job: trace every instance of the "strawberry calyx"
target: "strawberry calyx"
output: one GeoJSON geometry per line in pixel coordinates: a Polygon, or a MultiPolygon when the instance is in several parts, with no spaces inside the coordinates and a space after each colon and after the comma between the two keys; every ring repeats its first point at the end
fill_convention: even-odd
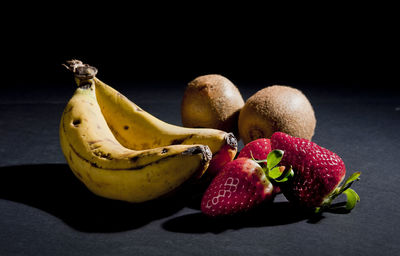
{"type": "Polygon", "coordinates": [[[290,168],[285,168],[285,166],[278,166],[278,165],[282,159],[284,154],[283,150],[276,149],[274,150],[273,150],[268,154],[266,159],[260,160],[256,160],[253,156],[251,151],[250,150],[251,159],[257,163],[261,166],[267,177],[273,184],[287,182],[292,176],[293,178],[294,174],[292,167],[290,165],[290,168]]]}
{"type": "Polygon", "coordinates": [[[333,192],[328,195],[324,200],[321,205],[321,206],[315,208],[315,213],[320,213],[323,211],[332,207],[332,201],[340,195],[345,194],[347,198],[345,206],[345,210],[350,211],[355,207],[356,203],[360,201],[360,198],[358,194],[352,189],[350,187],[354,182],[359,180],[360,178],[361,172],[357,172],[353,173],[342,185],[333,190],[333,192]]]}

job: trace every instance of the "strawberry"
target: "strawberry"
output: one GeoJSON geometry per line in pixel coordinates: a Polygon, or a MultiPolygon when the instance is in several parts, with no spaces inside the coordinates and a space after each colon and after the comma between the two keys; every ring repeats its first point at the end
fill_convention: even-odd
{"type": "Polygon", "coordinates": [[[262,138],[261,139],[257,139],[246,144],[240,152],[238,156],[238,158],[243,157],[250,158],[254,158],[258,160],[266,159],[271,150],[271,148],[270,139],[262,138]]]}
{"type": "MultiPolygon", "coordinates": [[[[238,158],[243,157],[249,158],[253,158],[257,160],[267,159],[268,154],[270,153],[271,149],[270,139],[265,138],[261,138],[252,141],[245,145],[238,155],[238,158]]],[[[274,193],[276,194],[280,193],[280,189],[279,186],[274,186],[274,193]]],[[[266,160],[264,164],[267,164],[266,160]]]]}
{"type": "Polygon", "coordinates": [[[207,176],[212,178],[213,177],[220,171],[225,164],[231,161],[232,161],[236,154],[237,150],[237,143],[233,146],[227,144],[220,149],[220,151],[213,156],[209,164],[209,166],[206,173],[207,176]]]}
{"type": "Polygon", "coordinates": [[[340,188],[339,185],[344,178],[346,173],[345,165],[341,158],[336,154],[320,146],[315,143],[305,139],[293,137],[287,134],[280,132],[276,132],[271,137],[271,143],[272,149],[278,149],[284,151],[284,155],[282,159],[281,164],[287,167],[291,166],[295,175],[282,187],[285,197],[289,200],[307,208],[313,208],[318,212],[326,208],[330,207],[332,200],[342,193],[346,194],[347,198],[346,209],[351,210],[355,205],[359,198],[355,191],[349,188],[354,181],[358,180],[360,172],[354,173],[340,188]]]}
{"type": "Polygon", "coordinates": [[[238,213],[247,211],[266,201],[274,199],[273,186],[270,180],[276,180],[272,177],[279,173],[277,180],[284,180],[289,172],[281,173],[277,165],[282,157],[282,151],[277,150],[271,152],[268,156],[267,160],[269,164],[263,168],[259,165],[266,160],[257,161],[247,158],[240,157],[226,164],[213,180],[205,192],[202,199],[201,205],[201,209],[204,214],[211,216],[232,215],[238,213]]]}

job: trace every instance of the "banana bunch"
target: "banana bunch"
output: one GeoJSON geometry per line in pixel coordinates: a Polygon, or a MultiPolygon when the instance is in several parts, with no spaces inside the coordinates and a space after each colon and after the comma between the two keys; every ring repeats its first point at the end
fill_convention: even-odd
{"type": "Polygon", "coordinates": [[[227,162],[233,159],[237,151],[237,141],[233,135],[219,130],[198,128],[184,128],[163,122],[145,111],[114,89],[101,81],[96,77],[97,69],[81,62],[76,60],[68,61],[66,67],[74,73],[78,87],[63,112],[59,131],[61,148],[68,163],[75,176],[85,184],[89,190],[98,195],[107,198],[132,202],[142,202],[158,198],[173,191],[189,180],[201,177],[208,168],[211,173],[227,162]]]}

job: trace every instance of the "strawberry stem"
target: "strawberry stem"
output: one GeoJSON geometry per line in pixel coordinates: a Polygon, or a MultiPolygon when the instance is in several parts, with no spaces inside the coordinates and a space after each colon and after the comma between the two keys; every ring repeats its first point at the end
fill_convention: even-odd
{"type": "Polygon", "coordinates": [[[341,194],[345,194],[347,198],[345,208],[346,210],[350,211],[355,207],[356,203],[360,201],[360,198],[356,192],[352,189],[350,189],[350,187],[354,182],[359,180],[359,176],[361,175],[361,172],[355,172],[339,187],[338,187],[329,195],[327,197],[323,202],[319,208],[318,206],[315,210],[316,213],[320,213],[324,210],[330,208],[331,206],[332,201],[336,198],[341,194]]]}
{"type": "Polygon", "coordinates": [[[276,183],[281,183],[285,182],[289,179],[294,176],[294,173],[292,167],[288,168],[286,168],[283,166],[278,166],[278,165],[282,159],[285,151],[276,149],[277,150],[273,150],[268,154],[266,159],[260,160],[256,160],[253,155],[251,150],[250,152],[251,158],[251,159],[256,162],[260,164],[262,164],[262,168],[270,181],[276,183]]]}

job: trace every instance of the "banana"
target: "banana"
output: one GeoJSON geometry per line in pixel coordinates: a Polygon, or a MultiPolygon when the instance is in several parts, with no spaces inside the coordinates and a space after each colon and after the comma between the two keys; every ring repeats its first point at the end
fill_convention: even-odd
{"type": "Polygon", "coordinates": [[[63,153],[71,169],[77,178],[83,182],[89,190],[98,195],[107,198],[138,203],[158,198],[173,191],[192,178],[200,177],[206,170],[211,159],[211,152],[208,146],[202,145],[169,145],[139,150],[129,149],[120,144],[111,131],[103,116],[96,97],[96,88],[93,76],[94,70],[89,66],[80,65],[75,62],[70,62],[69,68],[74,72],[78,87],[63,112],[59,128],[60,142],[63,153]]]}
{"type": "Polygon", "coordinates": [[[227,162],[231,161],[237,153],[237,141],[233,134],[216,129],[198,128],[187,128],[174,125],[165,122],[159,119],[145,111],[116,90],[106,84],[96,77],[94,78],[96,89],[96,96],[102,111],[103,115],[116,139],[125,147],[136,150],[142,150],[155,147],[162,147],[168,145],[200,144],[209,146],[213,154],[208,173],[215,173],[227,162]]]}

